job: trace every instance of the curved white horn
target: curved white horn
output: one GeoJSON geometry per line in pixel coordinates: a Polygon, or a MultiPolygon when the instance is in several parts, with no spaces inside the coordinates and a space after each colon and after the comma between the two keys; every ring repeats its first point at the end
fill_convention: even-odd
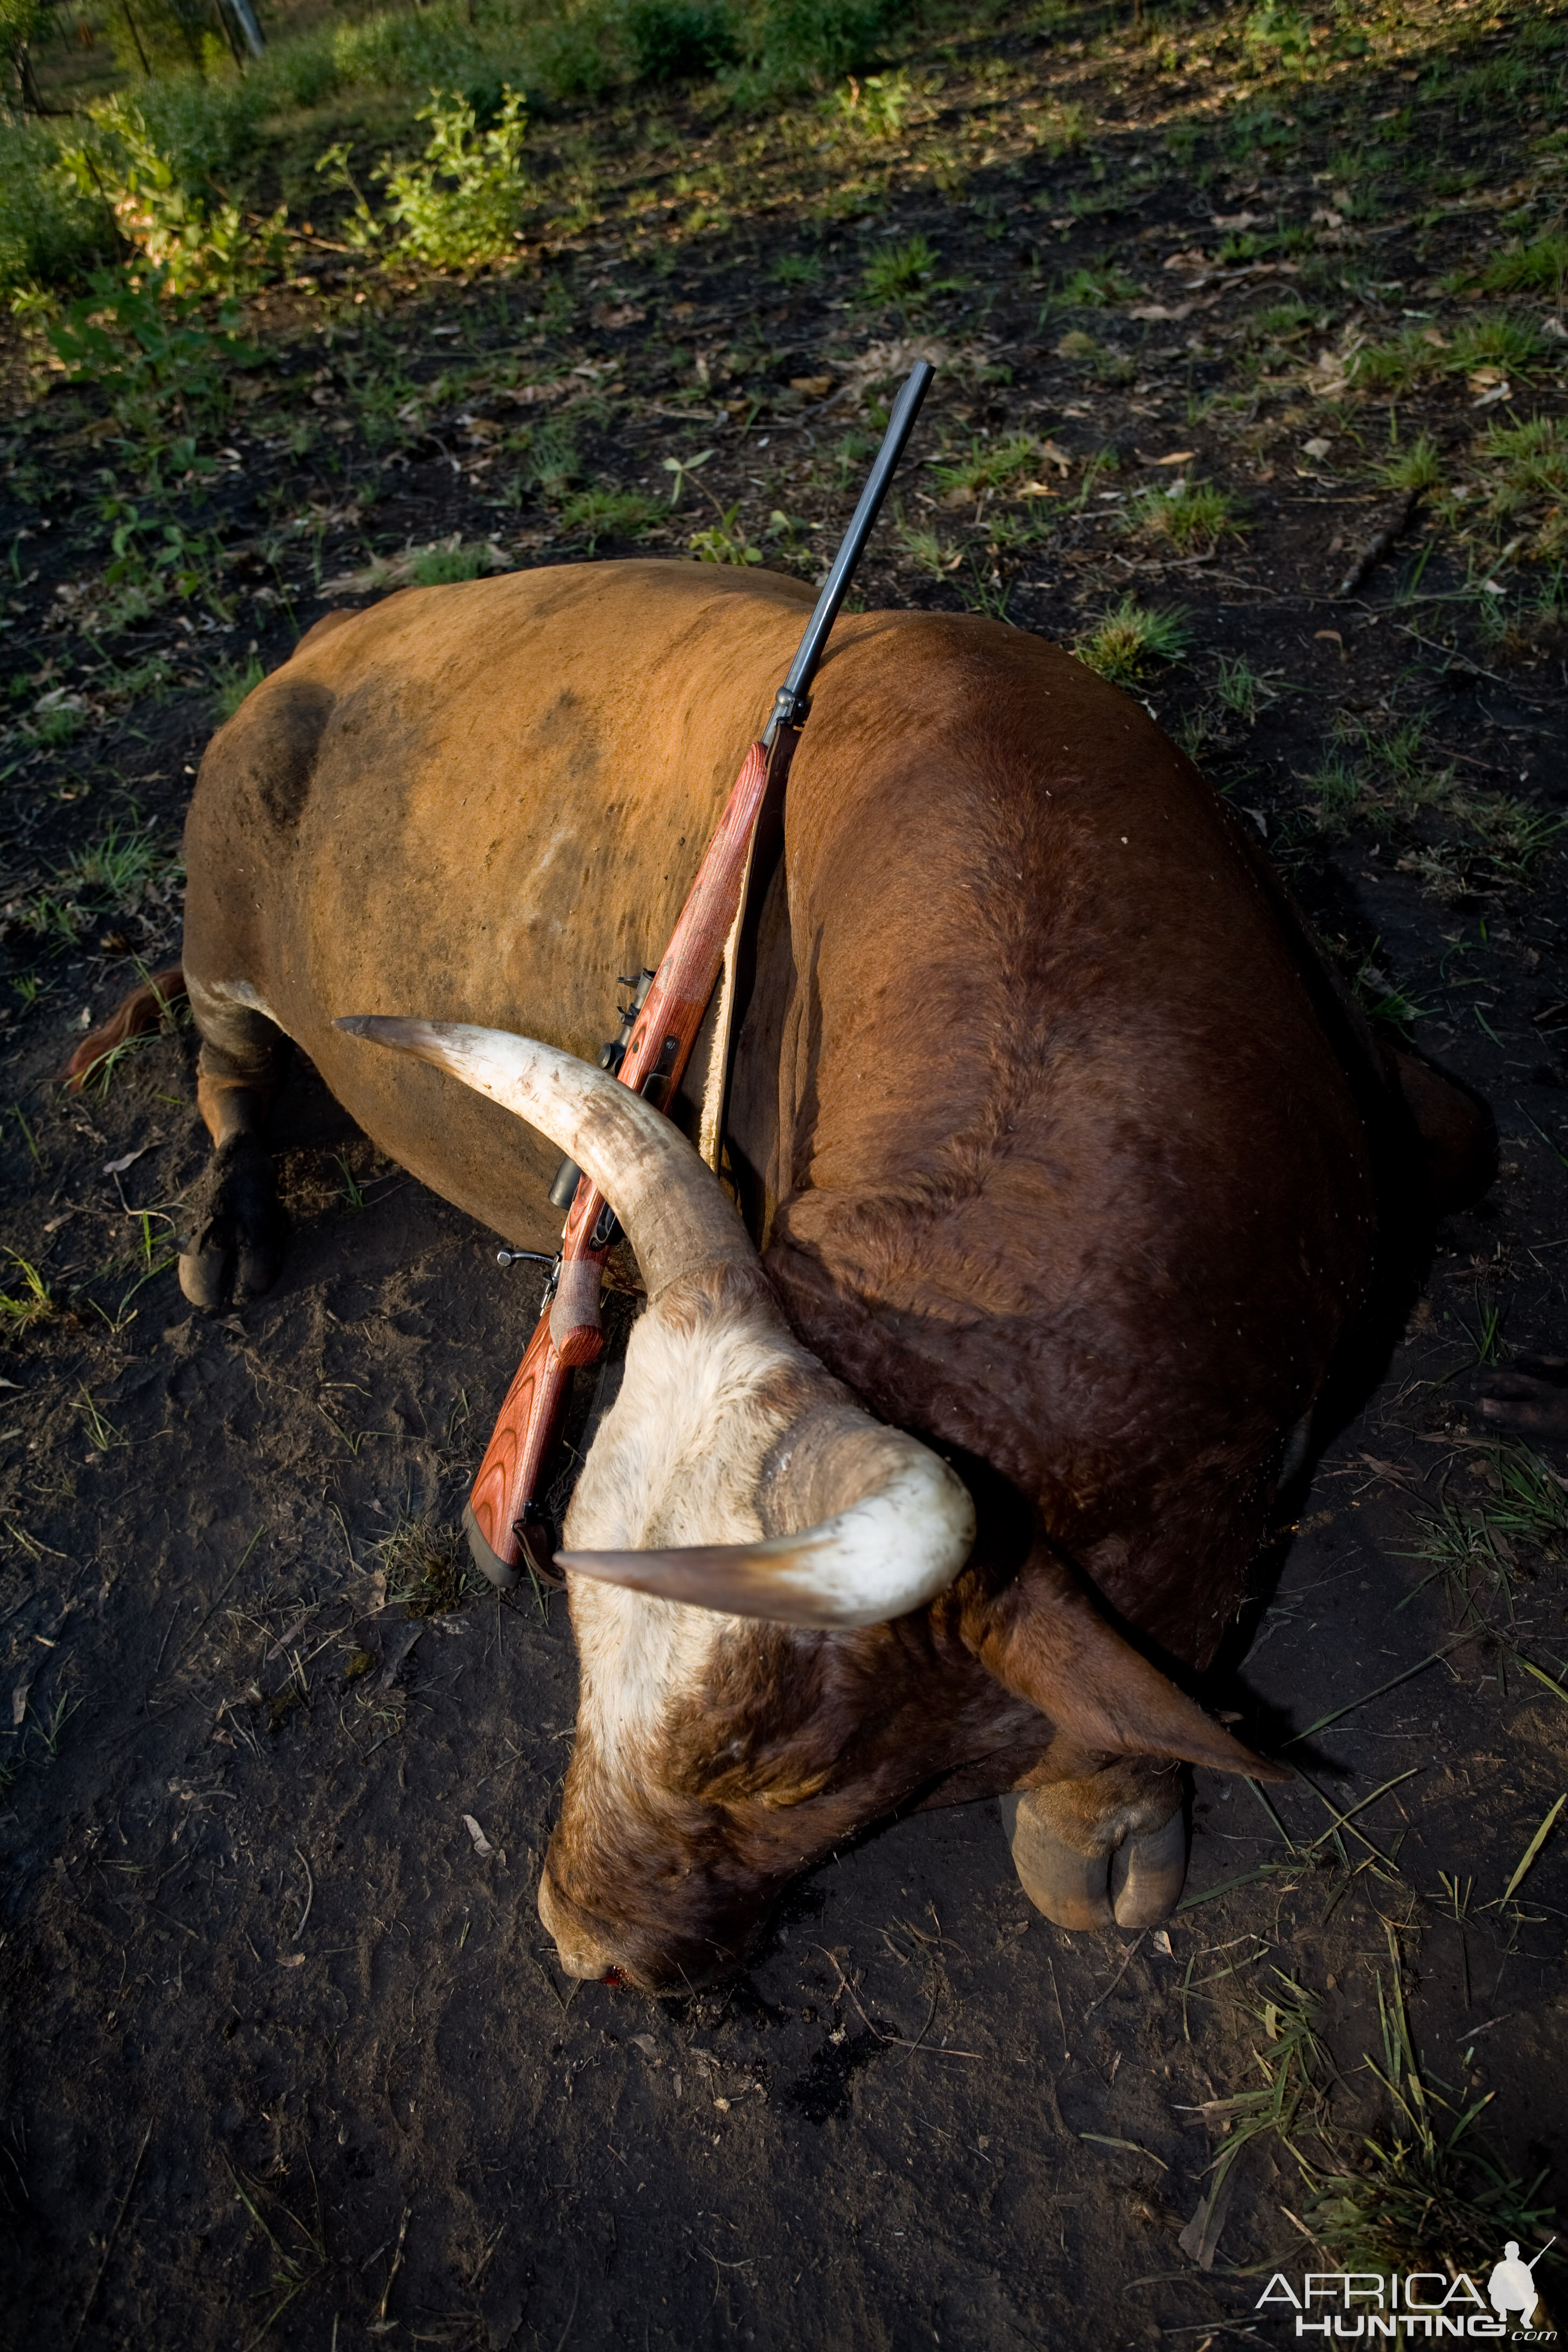
{"type": "Polygon", "coordinates": [[[336,1028],[429,1061],[519,1116],[576,1161],[608,1200],[626,1232],[651,1296],[699,1268],[722,1263],[756,1265],[756,1253],[737,1214],[690,1144],[663,1114],[610,1075],[547,1044],[471,1024],[366,1015],[340,1018],[336,1028]]]}
{"type": "Polygon", "coordinates": [[[884,1453],[894,1456],[889,1472],[874,1490],[816,1526],[749,1544],[637,1551],[560,1552],[557,1560],[564,1570],[647,1593],[739,1616],[813,1627],[851,1627],[886,1622],[922,1607],[958,1577],[975,1538],[975,1509],[967,1491],[952,1469],[911,1437],[879,1429],[884,1453]]]}

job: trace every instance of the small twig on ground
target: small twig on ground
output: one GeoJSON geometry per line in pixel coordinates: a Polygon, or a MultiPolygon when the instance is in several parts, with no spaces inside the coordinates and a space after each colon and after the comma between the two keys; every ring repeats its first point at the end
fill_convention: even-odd
{"type": "Polygon", "coordinates": [[[389,2298],[402,2263],[405,2236],[411,2215],[411,2209],[405,2209],[400,2223],[392,2261],[376,2315],[379,2321],[385,2321],[389,2298]]]}
{"type": "Polygon", "coordinates": [[[88,2300],[83,2308],[71,2340],[72,2352],[86,2328],[97,2302],[106,2271],[128,2209],[153,2127],[150,2120],[145,2127],[112,2225],[110,2231],[88,2300]]]}
{"type": "Polygon", "coordinates": [[[1104,2001],[1121,1980],[1137,1952],[1148,1931],[1144,1930],[1139,1932],[1133,1942],[1126,1950],[1122,1964],[1103,1991],[1089,2006],[1085,2014],[1089,2014],[1104,2001]]]}
{"type": "Polygon", "coordinates": [[[297,1948],[301,1943],[304,1931],[313,1900],[313,1882],[308,1862],[301,1850],[296,1844],[295,1851],[304,1871],[307,1884],[307,1895],[305,1903],[293,1940],[297,1948]]]}
{"type": "MultiPolygon", "coordinates": [[[[984,2053],[952,2050],[943,2046],[924,2044],[922,2037],[911,2042],[901,2035],[889,2034],[877,2028],[868,2017],[834,1954],[818,1945],[817,1949],[832,1963],[837,1975],[841,1991],[847,1997],[873,2037],[887,2046],[899,2047],[912,2052],[922,2047],[931,2054],[978,2060],[984,2053]]],[[[921,2037],[929,2028],[931,2021],[929,2016],[921,2031],[921,2037]]]]}

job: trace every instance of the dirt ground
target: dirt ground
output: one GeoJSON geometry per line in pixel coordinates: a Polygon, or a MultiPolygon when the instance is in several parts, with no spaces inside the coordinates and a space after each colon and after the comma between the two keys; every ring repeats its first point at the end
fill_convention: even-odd
{"type": "MultiPolygon", "coordinates": [[[[445,2344],[479,2347],[1046,2347],[1295,2340],[1265,2285],[1391,2243],[1443,2270],[1489,2268],[1511,2217],[1549,2236],[1568,2042],[1568,1596],[1564,1577],[1564,1215],[1568,628],[1520,533],[1546,533],[1540,496],[1478,541],[1494,425],[1568,414],[1561,340],[1503,371],[1357,375],[1356,350],[1464,331],[1510,205],[1544,223],[1522,95],[1503,124],[1417,104],[1451,12],[1432,8],[1356,81],[1300,103],[1289,142],[1213,131],[1158,162],[1159,106],[1211,88],[1221,40],[1184,81],[1146,50],[1025,38],[959,56],[925,129],[892,155],[788,149],[795,209],[731,185],[719,228],[650,228],[629,149],[596,225],[552,235],[514,278],[413,288],[335,268],[259,318],[269,349],[204,478],[118,439],[93,390],[16,388],[0,503],[16,588],[5,614],[19,715],[5,748],[6,1007],[0,1066],[8,1335],[0,1348],[0,2211],[8,2240],[0,2342],[19,2347],[445,2344]],[[1270,1796],[1197,1774],[1188,1895],[1167,1932],[1072,1938],[1031,1911],[989,1806],[888,1824],[799,1885],[752,1968],[725,1992],[663,2002],[561,1978],[532,1899],[569,1748],[576,1671],[563,1605],[477,1588],[450,1533],[538,1302],[537,1269],[497,1269],[493,1238],[375,1156],[302,1069],[274,1130],[293,1241],[275,1292],[211,1321],[183,1304],[167,1242],[203,1159],[188,1029],[154,1038],[79,1098],[53,1083],[75,1039],[178,940],[174,835],[220,688],[333,605],[365,601],[368,561],[453,537],[516,562],[583,557],[538,458],[541,414],[567,420],[575,481],[662,499],[681,461],[683,505],[597,552],[676,551],[713,521],[810,572],[843,526],[886,390],[917,347],[943,362],[903,493],[863,572],[866,603],[978,607],[1079,645],[1124,594],[1185,614],[1186,654],[1132,680],[1259,829],[1365,1002],[1493,1103],[1503,1167],[1489,1198],[1441,1231],[1428,1287],[1369,1406],[1326,1454],[1242,1654],[1206,1694],[1301,1770],[1270,1796]],[[221,550],[224,583],[113,609],[111,502],[132,498],[221,550]],[[1121,512],[1175,462],[1230,496],[1246,530],[1180,550],[1121,512]],[[957,467],[1026,436],[1056,507],[953,492],[921,458],[957,467]],[[926,236],[953,286],[879,307],[864,271],[889,237],[926,236]],[[1317,318],[1272,346],[1247,321],[1293,254],[1317,318]],[[1438,2147],[1484,2099],[1418,2224],[1397,2219],[1424,2126],[1438,2147]],[[1357,226],[1322,200],[1401,106],[1357,226]],[[1093,110],[1087,139],[1053,152],[1027,133],[1027,98],[1093,110]],[[1400,195],[1418,149],[1471,163],[1469,196],[1400,195]],[[1211,258],[1243,212],[1301,236],[1249,262],[1211,258]],[[1437,471],[1420,507],[1386,462],[1426,435],[1437,471]],[[1523,1373],[1534,1423],[1489,1413],[1482,1394],[1523,1373]],[[1135,273],[1109,302],[1065,296],[1074,271],[1135,273]],[[785,285],[769,270],[809,247],[817,275],[785,285]],[[406,418],[370,396],[396,372],[406,418]],[[1183,2248],[1225,2158],[1224,2194],[1183,2248]],[[1032,540],[994,526],[1048,511],[1032,540]]],[[[1492,56],[1549,9],[1480,28],[1492,56]]]]}

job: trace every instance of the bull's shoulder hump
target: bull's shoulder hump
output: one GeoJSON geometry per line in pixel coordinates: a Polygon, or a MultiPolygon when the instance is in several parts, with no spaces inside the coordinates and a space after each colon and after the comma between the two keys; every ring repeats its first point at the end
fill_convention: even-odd
{"type": "Polygon", "coordinates": [[[645,645],[653,651],[706,615],[723,627],[807,614],[815,598],[803,582],[775,573],[673,560],[632,559],[526,569],[478,581],[403,590],[356,614],[326,615],[301,641],[286,669],[336,688],[391,661],[424,676],[442,674],[455,659],[466,668],[476,663],[513,658],[531,642],[565,631],[609,666],[645,645]]]}

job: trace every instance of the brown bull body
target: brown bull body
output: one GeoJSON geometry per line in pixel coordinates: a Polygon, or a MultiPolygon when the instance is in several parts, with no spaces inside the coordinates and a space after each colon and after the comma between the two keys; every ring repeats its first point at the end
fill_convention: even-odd
{"type": "MultiPolygon", "coordinates": [[[[1245,1768],[1246,1756],[1137,1654],[1183,1680],[1205,1670],[1239,1612],[1287,1454],[1395,1255],[1429,1218],[1409,1112],[1236,822],[1139,706],[1048,644],[978,619],[875,613],[839,623],[790,778],[784,870],[768,900],[729,1120],[770,1284],[799,1340],[875,1414],[947,1454],[974,1494],[980,1532],[964,1574],[926,1609],[889,1625],[812,1632],[689,1611],[572,1582],[585,1712],[541,1902],[569,1966],[664,1983],[731,1960],[782,1883],[858,1827],[909,1803],[1044,1785],[1050,1833],[1092,1859],[1171,1817],[1180,1758],[1245,1768]]],[[[408,1013],[527,1034],[591,1059],[609,1029],[615,975],[658,959],[744,747],[765,716],[810,603],[797,583],[681,563],[563,567],[402,596],[316,632],[214,740],[190,810],[184,969],[204,1044],[203,1108],[231,1161],[186,1287],[211,1304],[237,1260],[241,1288],[270,1279],[274,1250],[252,1141],[285,1032],[384,1151],[515,1245],[550,1248],[560,1223],[544,1198],[558,1150],[454,1077],[334,1030],[340,1014],[408,1013]]],[[[745,1306],[746,1274],[727,1274],[679,1303],[679,1345],[745,1306]]]]}

